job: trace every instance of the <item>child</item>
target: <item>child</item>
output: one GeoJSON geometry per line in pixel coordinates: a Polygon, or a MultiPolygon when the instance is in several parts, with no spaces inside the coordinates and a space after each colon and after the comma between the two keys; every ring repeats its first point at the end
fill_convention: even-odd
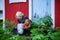
{"type": "Polygon", "coordinates": [[[30,20],[28,19],[26,19],[23,26],[24,31],[24,35],[30,35],[30,28],[31,28],[30,24],[30,20]]]}
{"type": "Polygon", "coordinates": [[[30,20],[28,19],[26,19],[23,26],[23,29],[29,29],[30,27],[30,20]]]}

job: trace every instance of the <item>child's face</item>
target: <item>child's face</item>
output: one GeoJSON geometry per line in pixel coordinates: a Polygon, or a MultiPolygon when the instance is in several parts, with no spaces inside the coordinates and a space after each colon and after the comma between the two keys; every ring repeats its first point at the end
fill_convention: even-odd
{"type": "Polygon", "coordinates": [[[27,25],[29,25],[29,20],[27,18],[25,21],[26,26],[27,25]]]}
{"type": "Polygon", "coordinates": [[[17,19],[22,19],[22,16],[17,16],[17,19]]]}

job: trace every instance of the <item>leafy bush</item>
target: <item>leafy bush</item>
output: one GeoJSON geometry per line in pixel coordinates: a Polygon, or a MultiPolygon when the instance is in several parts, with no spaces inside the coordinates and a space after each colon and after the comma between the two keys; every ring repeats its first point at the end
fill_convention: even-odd
{"type": "Polygon", "coordinates": [[[0,40],[28,40],[24,37],[26,36],[14,35],[12,34],[13,30],[16,26],[14,23],[14,22],[6,20],[5,23],[5,27],[4,31],[2,25],[3,23],[1,21],[0,26],[1,24],[0,29],[0,40]]]}
{"type": "Polygon", "coordinates": [[[37,35],[32,38],[32,40],[48,40],[47,36],[45,36],[42,34],[38,35],[37,35]]]}
{"type": "Polygon", "coordinates": [[[13,30],[16,26],[13,21],[10,21],[6,20],[5,23],[5,27],[4,34],[11,34],[13,30]]]}
{"type": "Polygon", "coordinates": [[[50,16],[46,16],[46,17],[41,18],[37,22],[33,22],[31,23],[32,30],[31,30],[32,34],[36,31],[38,31],[38,33],[44,33],[44,34],[47,34],[49,29],[51,28],[52,25],[53,25],[52,20],[50,16]],[[36,30],[37,28],[38,30],[36,30]],[[33,29],[35,29],[33,30],[33,29]],[[48,29],[48,30],[47,29],[48,29]],[[35,30],[35,31],[34,30],[35,30]]]}
{"type": "Polygon", "coordinates": [[[3,22],[4,21],[0,20],[0,34],[4,33],[3,32],[3,22]]]}
{"type": "Polygon", "coordinates": [[[32,33],[31,36],[34,36],[38,34],[38,30],[36,29],[32,29],[31,32],[32,33]]]}
{"type": "Polygon", "coordinates": [[[38,28],[38,24],[35,22],[31,22],[31,28],[38,28]]]}
{"type": "Polygon", "coordinates": [[[15,28],[16,26],[14,22],[12,21],[10,21],[6,20],[5,23],[6,28],[15,28]]]}
{"type": "MultiPolygon", "coordinates": [[[[52,20],[50,16],[45,16],[47,17],[41,18],[36,22],[32,22],[31,25],[32,29],[31,30],[31,34],[32,40],[60,40],[60,28],[58,29],[52,30],[51,27],[53,24],[52,25],[52,20]]],[[[25,36],[13,35],[12,33],[13,29],[17,26],[14,24],[14,22],[6,20],[5,23],[5,27],[6,27],[4,31],[2,25],[3,23],[1,21],[0,25],[0,40],[27,40],[25,36]],[[10,36],[10,34],[11,34],[11,35],[10,36]]]]}
{"type": "Polygon", "coordinates": [[[11,37],[10,36],[9,40],[28,40],[23,36],[15,35],[11,37]]]}
{"type": "Polygon", "coordinates": [[[40,18],[37,22],[39,26],[37,27],[49,29],[53,24],[52,22],[52,18],[49,16],[45,16],[47,17],[40,18]]]}
{"type": "Polygon", "coordinates": [[[48,32],[48,36],[51,38],[49,39],[56,40],[60,40],[60,28],[58,29],[56,29],[56,30],[49,33],[48,32]]]}
{"type": "Polygon", "coordinates": [[[32,30],[33,32],[32,32],[32,35],[34,35],[34,36],[32,36],[32,40],[60,40],[60,28],[56,30],[53,31],[53,30],[49,30],[46,35],[44,31],[41,30],[41,31],[38,31],[36,30],[36,32],[32,30]],[[37,33],[36,33],[37,32],[37,33]]]}
{"type": "Polygon", "coordinates": [[[0,40],[27,40],[25,36],[13,35],[14,36],[4,35],[0,35],[0,40]]]}
{"type": "MultiPolygon", "coordinates": [[[[31,32],[32,40],[60,40],[60,28],[58,29],[52,30],[52,28],[51,28],[53,24],[52,21],[51,17],[49,16],[45,16],[47,17],[40,18],[36,23],[35,21],[35,25],[31,27],[33,27],[31,30],[31,32]],[[34,28],[35,27],[37,28],[34,28]]],[[[34,24],[34,23],[33,22],[33,24],[34,24]]]]}

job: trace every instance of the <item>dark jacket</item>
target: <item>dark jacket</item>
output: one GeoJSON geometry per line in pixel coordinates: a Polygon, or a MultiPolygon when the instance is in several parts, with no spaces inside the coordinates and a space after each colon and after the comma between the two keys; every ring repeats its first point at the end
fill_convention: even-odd
{"type": "Polygon", "coordinates": [[[29,18],[27,16],[23,16],[22,19],[18,19],[18,23],[24,23],[25,20],[29,18]]]}

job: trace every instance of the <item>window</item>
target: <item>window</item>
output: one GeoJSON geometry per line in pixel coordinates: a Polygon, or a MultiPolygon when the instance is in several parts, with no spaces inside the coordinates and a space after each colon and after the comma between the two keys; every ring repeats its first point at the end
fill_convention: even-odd
{"type": "Polygon", "coordinates": [[[22,2],[26,2],[26,0],[9,0],[9,3],[13,3],[22,2]]]}

